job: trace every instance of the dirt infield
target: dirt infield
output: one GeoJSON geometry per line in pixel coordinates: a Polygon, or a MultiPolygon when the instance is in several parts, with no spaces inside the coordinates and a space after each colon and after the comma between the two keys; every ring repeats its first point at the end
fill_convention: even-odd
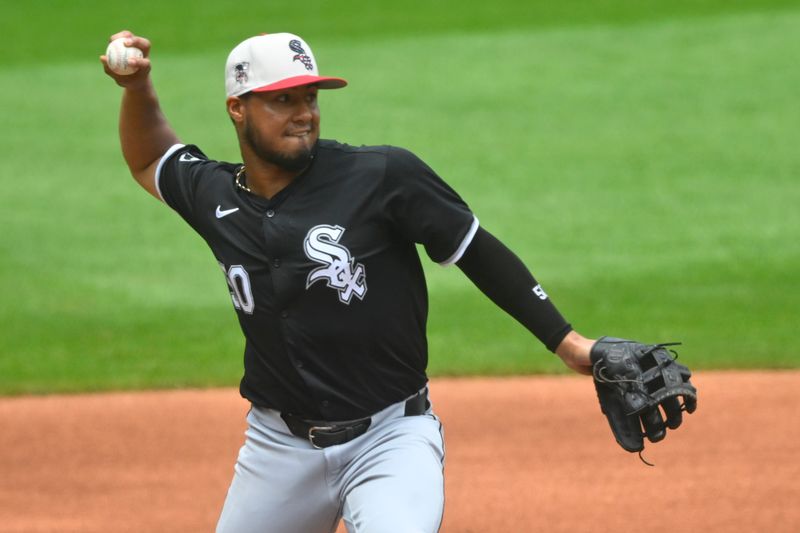
{"type": "MultiPolygon", "coordinates": [[[[447,442],[445,532],[594,532],[642,530],[651,533],[685,530],[708,532],[800,532],[800,423],[800,372],[760,373],[700,373],[693,379],[700,392],[699,410],[661,444],[647,446],[646,457],[658,466],[651,469],[617,447],[598,409],[590,381],[582,377],[434,380],[431,388],[435,407],[445,424],[447,442]]],[[[243,437],[246,404],[234,390],[152,392],[0,399],[0,532],[212,532],[243,437]]]]}

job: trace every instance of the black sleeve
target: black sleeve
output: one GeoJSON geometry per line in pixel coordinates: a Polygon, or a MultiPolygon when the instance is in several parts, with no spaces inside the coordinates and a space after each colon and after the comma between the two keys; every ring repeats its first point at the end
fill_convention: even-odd
{"type": "Polygon", "coordinates": [[[520,259],[509,249],[483,228],[479,228],[457,265],[477,287],[495,303],[532,332],[552,353],[567,334],[572,329],[553,304],[547,295],[520,259]]]}
{"type": "Polygon", "coordinates": [[[172,208],[191,225],[194,226],[195,194],[202,179],[208,175],[210,170],[216,162],[210,161],[200,149],[193,145],[173,145],[161,159],[156,172],[156,185],[159,193],[164,202],[172,208]]]}
{"type": "Polygon", "coordinates": [[[441,179],[430,167],[409,151],[391,146],[388,150],[384,182],[384,196],[387,213],[396,229],[409,241],[422,244],[431,260],[444,265],[455,263],[474,232],[477,228],[477,221],[467,205],[456,192],[441,179]]]}

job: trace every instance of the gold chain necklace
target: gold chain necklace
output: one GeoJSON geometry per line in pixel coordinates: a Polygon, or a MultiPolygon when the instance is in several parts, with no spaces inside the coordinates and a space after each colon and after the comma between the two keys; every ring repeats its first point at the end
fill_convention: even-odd
{"type": "Polygon", "coordinates": [[[240,189],[252,194],[252,192],[250,188],[243,184],[242,185],[241,179],[245,172],[245,167],[243,164],[237,172],[235,176],[235,185],[240,189]]]}

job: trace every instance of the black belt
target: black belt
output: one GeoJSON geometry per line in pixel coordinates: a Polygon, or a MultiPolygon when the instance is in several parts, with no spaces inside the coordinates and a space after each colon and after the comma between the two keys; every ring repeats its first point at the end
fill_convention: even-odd
{"type": "MultiPolygon", "coordinates": [[[[304,419],[288,413],[281,413],[281,417],[293,435],[306,439],[316,448],[320,449],[335,445],[344,444],[365,433],[373,420],[369,417],[354,420],[333,422],[304,419]]],[[[416,416],[424,414],[430,406],[427,396],[427,387],[406,401],[404,416],[416,416]]]]}

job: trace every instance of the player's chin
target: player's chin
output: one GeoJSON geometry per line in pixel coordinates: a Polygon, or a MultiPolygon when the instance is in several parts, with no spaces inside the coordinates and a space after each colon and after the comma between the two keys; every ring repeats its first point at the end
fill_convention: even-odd
{"type": "Polygon", "coordinates": [[[287,170],[294,171],[298,171],[304,169],[310,162],[313,156],[313,144],[309,144],[302,142],[293,141],[294,146],[285,146],[278,152],[273,152],[269,160],[281,167],[287,170]]]}

